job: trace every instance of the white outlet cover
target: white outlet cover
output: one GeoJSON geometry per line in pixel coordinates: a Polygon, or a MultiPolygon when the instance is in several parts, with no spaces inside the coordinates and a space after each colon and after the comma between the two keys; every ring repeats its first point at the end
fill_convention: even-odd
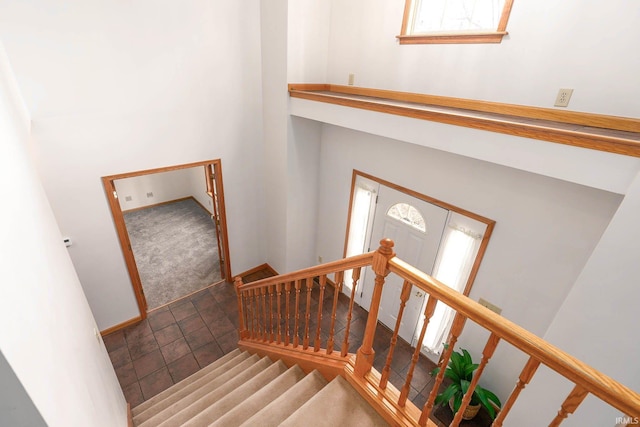
{"type": "Polygon", "coordinates": [[[573,89],[564,89],[560,88],[558,92],[554,106],[561,107],[567,107],[569,103],[571,96],[573,92],[573,89]]]}

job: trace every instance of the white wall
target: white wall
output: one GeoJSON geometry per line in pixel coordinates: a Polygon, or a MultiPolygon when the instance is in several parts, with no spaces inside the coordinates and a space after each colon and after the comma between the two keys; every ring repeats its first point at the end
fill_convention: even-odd
{"type": "MultiPolygon", "coordinates": [[[[601,240],[554,319],[544,337],[548,341],[634,390],[640,390],[640,368],[638,361],[640,342],[637,338],[637,314],[640,289],[637,282],[640,275],[640,265],[636,259],[640,249],[640,228],[638,222],[640,207],[640,174],[636,179],[605,232],[601,240]]],[[[540,402],[544,411],[533,413],[522,405],[515,407],[512,421],[514,425],[520,425],[520,420],[529,419],[533,425],[546,424],[540,413],[556,410],[572,388],[564,381],[558,380],[557,376],[545,371],[527,388],[525,400],[540,402]]],[[[572,426],[597,425],[614,425],[615,418],[621,414],[596,399],[587,399],[565,425],[572,426]]]]}
{"type": "Polygon", "coordinates": [[[640,57],[628,53],[636,51],[636,42],[640,37],[640,9],[635,0],[616,0],[605,2],[526,0],[514,2],[508,26],[509,35],[499,44],[433,45],[399,45],[395,37],[400,31],[404,2],[393,0],[332,0],[328,77],[328,83],[347,84],[348,73],[355,73],[355,84],[359,86],[475,99],[552,108],[559,88],[574,88],[569,109],[632,117],[640,116],[640,85],[632,84],[640,73],[640,57]]]}
{"type": "Polygon", "coordinates": [[[33,119],[33,135],[40,173],[61,230],[75,241],[70,253],[100,328],[104,329],[136,317],[138,310],[100,180],[102,176],[217,158],[222,159],[232,268],[233,272],[240,272],[265,262],[265,246],[261,242],[265,227],[261,226],[263,159],[255,144],[262,139],[262,125],[259,0],[236,2],[226,0],[160,3],[150,0],[123,3],[103,0],[84,0],[62,5],[37,2],[7,1],[0,3],[0,36],[4,41],[33,119]]]}
{"type": "MultiPolygon", "coordinates": [[[[500,307],[504,316],[538,335],[544,334],[578,276],[621,200],[618,195],[473,159],[329,125],[324,125],[322,134],[317,253],[327,261],[342,257],[352,170],[357,169],[495,220],[496,226],[470,296],[475,300],[482,297],[500,307]]],[[[500,350],[495,365],[503,368],[498,372],[488,371],[487,378],[495,378],[495,388],[506,395],[511,389],[518,372],[519,357],[500,356],[500,350]]],[[[478,335],[468,331],[461,342],[478,356],[484,343],[478,335]]]]}
{"type": "Polygon", "coordinates": [[[190,188],[190,195],[200,203],[209,213],[213,213],[212,197],[207,192],[207,186],[206,179],[207,179],[204,167],[187,168],[189,186],[190,188]]]}
{"type": "Polygon", "coordinates": [[[265,246],[268,250],[266,260],[276,271],[283,272],[287,270],[287,199],[288,191],[287,158],[287,47],[287,0],[266,1],[261,0],[261,34],[262,88],[263,140],[261,153],[264,157],[264,190],[263,197],[265,209],[263,214],[265,229],[265,246]]]}
{"type": "MultiPolygon", "coordinates": [[[[14,203],[5,204],[0,211],[0,232],[4,243],[0,251],[0,284],[2,295],[0,299],[0,352],[8,364],[0,363],[0,371],[10,379],[10,383],[2,383],[3,393],[10,393],[15,397],[27,394],[29,399],[17,398],[15,402],[38,425],[37,411],[45,424],[51,427],[61,427],[86,425],[112,427],[127,425],[126,402],[105,348],[99,335],[97,327],[46,197],[29,152],[30,139],[26,116],[21,108],[8,60],[0,43],[0,168],[0,180],[12,183],[3,189],[3,196],[14,203]]],[[[3,412],[2,419],[9,414],[3,412]]]]}
{"type": "Polygon", "coordinates": [[[127,178],[115,180],[115,185],[121,209],[124,211],[189,197],[193,197],[205,207],[209,207],[208,196],[206,192],[206,177],[202,166],[127,178]],[[149,192],[153,193],[153,197],[146,197],[149,192]],[[131,197],[130,201],[126,200],[127,196],[131,197]]]}
{"type": "Polygon", "coordinates": [[[15,427],[46,427],[47,425],[19,380],[0,351],[0,383],[2,386],[0,389],[0,425],[15,427]]]}

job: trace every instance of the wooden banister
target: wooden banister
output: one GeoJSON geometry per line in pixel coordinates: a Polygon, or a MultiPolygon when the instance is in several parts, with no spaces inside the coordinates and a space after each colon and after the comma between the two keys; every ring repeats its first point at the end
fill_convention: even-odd
{"type": "Polygon", "coordinates": [[[640,395],[535,335],[516,324],[484,307],[460,293],[455,291],[412,266],[397,258],[389,259],[389,270],[418,287],[454,309],[460,314],[472,320],[522,351],[576,384],[580,384],[590,393],[626,414],[633,416],[640,416],[640,395]],[[620,396],[628,397],[620,400],[620,396]]]}
{"type": "Polygon", "coordinates": [[[267,285],[276,283],[278,281],[286,282],[306,279],[308,277],[314,277],[322,275],[327,275],[339,271],[344,271],[366,266],[371,264],[376,251],[371,252],[316,266],[290,273],[268,278],[242,285],[240,289],[242,291],[253,289],[258,289],[267,285]]]}
{"type": "Polygon", "coordinates": [[[468,318],[490,332],[480,363],[462,400],[461,408],[450,426],[458,426],[485,367],[502,339],[530,357],[511,394],[491,426],[501,427],[520,393],[531,380],[541,363],[575,384],[574,388],[556,414],[550,414],[551,425],[558,425],[577,408],[587,395],[591,394],[632,418],[640,417],[640,395],[547,342],[399,259],[394,254],[392,240],[383,239],[377,251],[246,284],[238,277],[234,282],[238,298],[240,347],[265,355],[272,355],[288,362],[300,363],[304,370],[319,369],[326,377],[344,375],[368,401],[393,425],[434,427],[429,419],[450,358],[468,318]],[[434,380],[432,390],[423,408],[416,408],[408,398],[415,367],[420,355],[422,341],[438,301],[453,309],[455,314],[448,341],[440,362],[440,369],[434,380]],[[416,288],[428,294],[423,325],[400,391],[389,380],[393,355],[404,310],[410,294],[416,288]],[[405,281],[400,295],[398,316],[381,376],[372,366],[375,354],[373,346],[378,321],[377,317],[385,281],[388,274],[395,274],[405,281]],[[375,275],[373,294],[361,345],[355,355],[348,352],[355,297],[362,269],[370,265],[375,275]],[[348,311],[340,310],[343,338],[340,352],[333,352],[334,337],[342,288],[347,270],[351,271],[351,289],[348,311]],[[326,349],[322,348],[321,324],[327,327],[322,321],[326,283],[332,283],[332,303],[326,349]],[[312,295],[319,298],[317,304],[312,304],[312,295]],[[335,284],[327,277],[334,273],[335,284]]]}

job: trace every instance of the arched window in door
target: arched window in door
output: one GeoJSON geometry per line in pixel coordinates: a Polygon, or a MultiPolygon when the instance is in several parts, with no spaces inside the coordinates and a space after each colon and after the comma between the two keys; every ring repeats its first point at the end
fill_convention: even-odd
{"type": "Polygon", "coordinates": [[[387,212],[387,216],[391,217],[404,223],[426,234],[426,223],[423,216],[418,210],[418,209],[411,205],[406,203],[397,203],[390,207],[387,212]]]}

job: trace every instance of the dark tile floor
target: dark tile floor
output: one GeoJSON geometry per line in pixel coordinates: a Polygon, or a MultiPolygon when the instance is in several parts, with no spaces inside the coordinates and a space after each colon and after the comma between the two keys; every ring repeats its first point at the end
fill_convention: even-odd
{"type": "MultiPolygon", "coordinates": [[[[104,341],[127,401],[134,407],[214,361],[237,347],[238,337],[237,330],[238,320],[236,295],[232,284],[223,282],[150,312],[146,320],[104,337],[104,341]]],[[[409,397],[418,407],[424,405],[433,386],[433,379],[428,373],[436,366],[421,354],[412,379],[409,397]]],[[[413,350],[407,343],[399,339],[394,352],[389,380],[396,388],[401,389],[410,366],[413,350]]],[[[387,359],[392,332],[382,324],[378,324],[374,345],[375,355],[374,367],[381,372],[387,359]]],[[[360,345],[368,314],[363,308],[354,305],[349,336],[349,352],[355,352],[360,345]]],[[[348,298],[340,293],[335,330],[335,350],[340,351],[346,329],[346,314],[348,310],[348,298]]],[[[330,327],[333,287],[327,286],[323,301],[323,317],[321,323],[321,346],[325,348],[330,327]]],[[[319,294],[315,290],[312,294],[310,330],[312,345],[317,325],[317,307],[319,303],[319,294]]],[[[243,278],[245,283],[271,276],[268,272],[259,271],[243,278]]],[[[289,326],[293,331],[293,318],[289,326]]],[[[305,327],[301,324],[301,337],[305,327]]]]}
{"type": "Polygon", "coordinates": [[[237,347],[238,338],[237,331],[237,300],[232,283],[221,283],[179,300],[171,304],[150,312],[147,319],[137,324],[105,336],[104,341],[127,401],[134,407],[214,361],[237,347]]]}

